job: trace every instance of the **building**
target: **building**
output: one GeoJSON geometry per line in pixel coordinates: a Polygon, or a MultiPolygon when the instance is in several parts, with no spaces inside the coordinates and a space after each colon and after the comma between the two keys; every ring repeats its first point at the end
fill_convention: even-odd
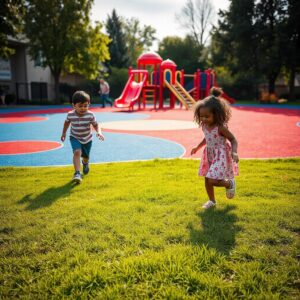
{"type": "Polygon", "coordinates": [[[31,59],[28,52],[28,41],[24,38],[9,38],[9,47],[13,48],[15,52],[8,60],[2,59],[0,57],[0,85],[7,96],[8,99],[10,95],[14,102],[19,103],[25,103],[30,100],[36,100],[40,101],[45,100],[54,100],[54,81],[50,71],[49,67],[45,68],[41,67],[41,56],[34,60],[31,59]]]}

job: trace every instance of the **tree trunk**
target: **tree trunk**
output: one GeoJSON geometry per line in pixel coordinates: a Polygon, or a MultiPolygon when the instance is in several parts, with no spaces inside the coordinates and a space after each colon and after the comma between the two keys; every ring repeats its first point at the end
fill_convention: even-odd
{"type": "Polygon", "coordinates": [[[59,80],[60,74],[53,74],[54,80],[54,84],[55,98],[55,102],[56,104],[60,104],[61,103],[60,99],[59,90],[59,80]]]}
{"type": "Polygon", "coordinates": [[[295,98],[295,73],[296,75],[295,69],[293,66],[290,70],[289,83],[289,100],[294,100],[295,98]]]}
{"type": "Polygon", "coordinates": [[[271,94],[275,93],[275,83],[277,76],[278,75],[273,74],[269,76],[268,81],[268,86],[269,94],[271,94]]]}

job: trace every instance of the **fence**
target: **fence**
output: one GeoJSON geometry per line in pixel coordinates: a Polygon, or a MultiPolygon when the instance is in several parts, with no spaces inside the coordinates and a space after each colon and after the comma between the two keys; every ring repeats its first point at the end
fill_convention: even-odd
{"type": "Polygon", "coordinates": [[[32,103],[30,102],[43,104],[44,103],[49,102],[49,90],[55,87],[53,87],[45,82],[17,82],[16,85],[16,92],[15,90],[16,102],[18,104],[29,104],[32,103]]]}

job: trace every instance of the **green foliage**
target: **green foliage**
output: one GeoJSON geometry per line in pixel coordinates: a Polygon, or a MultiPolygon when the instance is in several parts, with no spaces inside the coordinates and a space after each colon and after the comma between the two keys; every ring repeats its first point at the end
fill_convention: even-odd
{"type": "Polygon", "coordinates": [[[199,47],[192,37],[187,36],[183,39],[179,37],[175,36],[173,37],[165,37],[159,44],[159,48],[158,53],[165,59],[169,58],[174,61],[177,65],[177,69],[184,69],[186,73],[194,73],[197,68],[203,69],[207,67],[206,62],[206,55],[207,53],[204,48],[199,47]]]}
{"type": "Polygon", "coordinates": [[[64,72],[69,73],[77,73],[83,75],[87,79],[96,79],[103,67],[101,63],[102,62],[109,60],[110,56],[108,48],[108,45],[110,41],[108,37],[101,32],[102,26],[99,22],[93,27],[89,25],[82,37],[82,40],[80,44],[81,47],[79,48],[77,53],[73,55],[66,58],[64,65],[64,72]]]}
{"type": "Polygon", "coordinates": [[[100,103],[99,88],[99,80],[95,79],[93,80],[86,80],[82,81],[78,84],[74,85],[71,85],[66,83],[62,83],[59,85],[61,97],[64,101],[63,102],[67,103],[71,103],[72,95],[73,95],[75,91],[82,90],[86,92],[90,95],[91,99],[91,103],[100,103]]]}
{"type": "Polygon", "coordinates": [[[283,42],[283,50],[286,54],[286,64],[289,68],[294,67],[299,71],[300,65],[300,8],[300,2],[297,0],[289,0],[288,10],[288,14],[289,18],[285,24],[284,30],[286,34],[284,35],[285,39],[283,42]]]}
{"type": "Polygon", "coordinates": [[[215,67],[214,69],[216,73],[216,77],[218,85],[229,95],[236,99],[243,100],[258,100],[257,89],[257,82],[255,78],[251,78],[248,74],[242,73],[236,74],[232,74],[228,68],[223,66],[221,67],[215,67]]]}
{"type": "Polygon", "coordinates": [[[121,19],[117,14],[114,8],[110,17],[109,15],[106,24],[106,30],[108,34],[111,41],[109,45],[109,50],[111,59],[108,65],[119,68],[124,68],[129,66],[129,62],[128,49],[126,45],[126,39],[123,26],[121,19]]]}
{"type": "Polygon", "coordinates": [[[78,0],[74,1],[68,0],[58,0],[54,1],[50,0],[42,1],[34,0],[30,0],[27,5],[26,22],[25,30],[27,36],[30,40],[30,54],[34,57],[41,53],[44,59],[44,66],[49,66],[54,75],[60,74],[63,68],[65,60],[67,56],[77,55],[77,51],[78,47],[82,47],[82,34],[89,24],[89,19],[88,15],[93,1],[85,0],[78,0]]]}
{"type": "Polygon", "coordinates": [[[128,79],[128,69],[126,68],[121,68],[112,67],[111,69],[111,73],[107,81],[109,81],[108,82],[110,86],[110,96],[114,98],[118,98],[121,94],[123,90],[128,79]]]}
{"type": "Polygon", "coordinates": [[[273,92],[276,79],[284,64],[285,57],[284,52],[287,32],[285,29],[285,25],[289,18],[288,8],[289,4],[289,0],[278,0],[258,1],[250,0],[244,1],[232,0],[228,11],[221,11],[218,25],[214,30],[212,40],[212,60],[216,66],[224,66],[230,70],[233,75],[239,74],[242,78],[247,78],[253,85],[257,84],[263,80],[267,79],[269,83],[269,91],[273,92]]]}
{"type": "Polygon", "coordinates": [[[124,27],[125,38],[128,51],[129,59],[129,64],[132,66],[136,66],[136,62],[138,57],[144,52],[149,50],[153,43],[156,38],[155,37],[156,30],[152,27],[148,25],[141,27],[140,22],[137,18],[132,18],[123,21],[124,27]]]}
{"type": "Polygon", "coordinates": [[[172,160],[158,160],[143,162],[92,165],[90,173],[81,184],[75,186],[70,183],[73,171],[72,167],[30,168],[0,168],[0,294],[3,299],[23,298],[30,299],[66,298],[91,299],[299,299],[299,213],[299,159],[273,160],[242,160],[240,164],[241,175],[237,179],[237,197],[233,200],[226,200],[224,188],[217,189],[218,207],[204,212],[200,205],[207,200],[203,180],[197,177],[198,160],[172,160]]]}
{"type": "Polygon", "coordinates": [[[236,82],[235,81],[234,75],[233,77],[228,69],[229,68],[223,67],[225,66],[222,66],[214,68],[215,73],[216,72],[218,84],[219,85],[222,87],[225,85],[228,86],[232,85],[236,82]]]}
{"type": "Polygon", "coordinates": [[[43,1],[35,0],[26,1],[27,5],[25,32],[30,41],[30,52],[32,56],[42,55],[44,66],[49,66],[55,81],[55,88],[57,100],[58,100],[58,85],[59,77],[62,71],[75,71],[81,74],[88,75],[91,77],[96,75],[100,70],[99,62],[109,58],[107,47],[108,39],[100,31],[101,25],[97,24],[94,28],[90,26],[90,22],[89,15],[93,0],[47,0],[43,1]]]}
{"type": "Polygon", "coordinates": [[[214,65],[219,66],[224,66],[230,71],[231,75],[247,77],[257,77],[258,81],[260,79],[259,72],[259,62],[257,56],[257,42],[255,28],[253,25],[254,13],[254,0],[240,1],[232,0],[228,11],[221,11],[219,14],[221,18],[220,19],[217,26],[214,30],[212,37],[212,60],[214,65]]]}
{"type": "Polygon", "coordinates": [[[264,74],[269,81],[269,92],[274,92],[276,78],[277,78],[284,63],[283,50],[284,45],[283,41],[285,33],[283,32],[284,28],[284,25],[288,18],[288,13],[287,9],[288,5],[288,0],[282,0],[272,1],[261,1],[256,4],[256,12],[257,16],[255,22],[258,35],[260,38],[257,44],[259,56],[260,71],[264,74]]]}
{"type": "Polygon", "coordinates": [[[22,23],[22,19],[24,14],[24,0],[1,0],[0,11],[0,57],[6,58],[13,54],[14,50],[8,46],[8,36],[12,37],[16,37],[18,33],[20,33],[22,23]]]}
{"type": "Polygon", "coordinates": [[[295,79],[296,75],[300,70],[300,9],[300,2],[296,0],[289,0],[288,13],[289,17],[283,28],[282,32],[284,33],[283,36],[282,49],[284,57],[284,62],[285,68],[288,73],[289,89],[289,97],[291,100],[295,100],[295,79]]]}

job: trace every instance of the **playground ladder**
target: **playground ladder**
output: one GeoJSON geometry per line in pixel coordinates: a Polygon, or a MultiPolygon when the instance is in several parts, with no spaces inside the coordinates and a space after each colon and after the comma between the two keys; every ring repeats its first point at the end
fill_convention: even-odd
{"type": "Polygon", "coordinates": [[[156,99],[155,100],[156,96],[156,92],[154,87],[145,87],[143,90],[143,102],[146,103],[152,103],[152,104],[154,103],[156,99]]]}
{"type": "Polygon", "coordinates": [[[188,109],[192,109],[193,106],[195,102],[192,102],[190,99],[178,84],[175,83],[174,86],[175,89],[180,96],[186,103],[188,107],[188,109]]]}

